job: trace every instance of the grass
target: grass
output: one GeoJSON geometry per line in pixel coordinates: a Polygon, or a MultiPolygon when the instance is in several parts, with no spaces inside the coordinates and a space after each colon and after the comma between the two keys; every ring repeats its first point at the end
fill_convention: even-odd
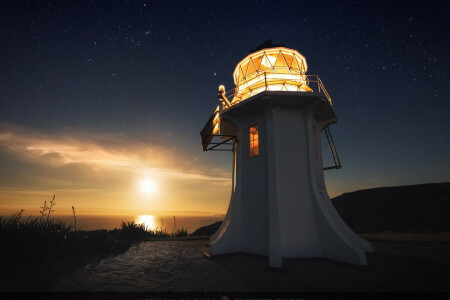
{"type": "Polygon", "coordinates": [[[166,237],[170,236],[167,232],[166,230],[158,229],[152,229],[148,228],[143,224],[138,224],[133,220],[131,221],[122,221],[121,228],[122,229],[120,229],[124,236],[128,237],[133,239],[144,240],[148,238],[161,237],[166,237]]]}
{"type": "Polygon", "coordinates": [[[41,209],[39,217],[30,216],[27,218],[23,216],[24,209],[6,218],[0,217],[0,240],[3,244],[0,248],[0,261],[14,261],[59,258],[75,257],[110,251],[120,251],[128,249],[134,243],[147,240],[188,237],[188,231],[183,228],[178,230],[174,226],[174,232],[170,233],[161,229],[149,229],[143,224],[138,224],[133,221],[122,221],[120,229],[108,230],[99,230],[87,231],[77,230],[75,209],[72,205],[74,221],[74,227],[70,224],[52,218],[51,214],[56,203],[54,195],[49,205],[45,201],[41,209]]]}
{"type": "Polygon", "coordinates": [[[2,247],[0,247],[0,261],[19,260],[30,260],[50,258],[73,257],[88,255],[101,252],[126,249],[134,243],[147,240],[180,238],[189,236],[186,229],[179,229],[171,233],[161,229],[149,229],[143,224],[138,224],[133,221],[123,221],[120,228],[112,230],[99,230],[87,231],[75,230],[71,225],[64,222],[45,217],[31,217],[26,218],[22,216],[23,210],[6,218],[0,218],[0,239],[2,242],[2,247]]]}
{"type": "Polygon", "coordinates": [[[52,258],[71,257],[85,255],[108,250],[117,250],[126,247],[128,243],[124,243],[105,230],[89,231],[73,231],[71,225],[64,222],[55,220],[51,218],[34,217],[22,218],[23,210],[7,218],[0,218],[0,239],[2,242],[2,247],[0,247],[0,261],[21,260],[28,260],[52,258]]]}

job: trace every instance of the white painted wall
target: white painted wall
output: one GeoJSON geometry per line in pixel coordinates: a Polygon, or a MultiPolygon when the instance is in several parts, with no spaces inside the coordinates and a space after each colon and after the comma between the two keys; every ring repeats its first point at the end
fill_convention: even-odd
{"type": "Polygon", "coordinates": [[[271,267],[281,267],[283,258],[304,257],[324,257],[361,265],[366,264],[365,251],[372,251],[371,245],[356,235],[342,220],[335,210],[328,196],[324,182],[320,132],[328,125],[336,121],[336,117],[331,107],[320,94],[291,92],[264,92],[229,108],[221,113],[222,134],[237,134],[236,161],[236,189],[232,191],[230,205],[224,222],[216,234],[211,237],[210,246],[211,255],[239,252],[268,255],[271,267]],[[249,127],[256,124],[259,126],[259,156],[249,157],[249,127]]]}

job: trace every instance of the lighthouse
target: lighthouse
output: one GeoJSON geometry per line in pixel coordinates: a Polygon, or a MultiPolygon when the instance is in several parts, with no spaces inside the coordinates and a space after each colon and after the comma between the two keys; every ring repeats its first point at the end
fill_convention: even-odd
{"type": "Polygon", "coordinates": [[[372,245],[355,234],[339,216],[329,198],[324,179],[324,170],[341,167],[339,159],[328,127],[338,120],[333,108],[331,99],[318,75],[306,75],[308,67],[305,57],[295,50],[280,46],[263,44],[238,63],[233,74],[235,88],[227,92],[224,86],[219,87],[218,96],[220,103],[209,118],[200,135],[203,151],[233,151],[231,196],[228,210],[224,221],[219,229],[210,239],[209,250],[211,256],[241,252],[269,256],[270,267],[281,267],[285,258],[304,258],[321,257],[361,265],[367,264],[365,253],[372,250],[372,245]],[[324,168],[322,158],[321,131],[326,134],[334,165],[324,168]]]}

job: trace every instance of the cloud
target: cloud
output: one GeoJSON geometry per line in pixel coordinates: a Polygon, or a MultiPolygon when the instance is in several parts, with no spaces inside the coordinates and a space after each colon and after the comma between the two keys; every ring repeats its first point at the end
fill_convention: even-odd
{"type": "Polygon", "coordinates": [[[79,130],[67,130],[56,132],[48,132],[30,129],[0,122],[0,214],[9,213],[18,209],[26,209],[28,213],[37,214],[42,202],[49,199],[56,193],[58,201],[57,214],[70,214],[72,205],[85,214],[122,214],[126,212],[147,213],[158,211],[207,211],[222,213],[226,210],[231,184],[229,170],[214,161],[208,161],[195,150],[189,151],[178,146],[178,150],[137,138],[125,133],[84,132],[79,130]],[[157,182],[158,190],[151,195],[141,193],[140,182],[148,178],[157,182]]]}
{"type": "Polygon", "coordinates": [[[0,147],[22,160],[35,164],[47,167],[61,167],[71,165],[84,165],[96,170],[103,170],[107,171],[114,170],[140,174],[144,173],[159,177],[187,180],[206,181],[229,184],[230,176],[225,171],[218,169],[209,169],[195,165],[195,155],[190,158],[188,154],[181,154],[163,146],[151,144],[141,141],[132,139],[124,133],[115,134],[76,132],[45,133],[3,123],[0,127],[0,147]]]}

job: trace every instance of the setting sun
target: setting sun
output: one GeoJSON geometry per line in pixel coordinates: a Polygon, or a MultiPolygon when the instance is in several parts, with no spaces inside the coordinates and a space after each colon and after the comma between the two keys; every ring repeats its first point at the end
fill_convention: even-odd
{"type": "Polygon", "coordinates": [[[140,182],[141,191],[144,193],[148,194],[152,193],[156,191],[156,182],[148,179],[145,179],[140,182]]]}

